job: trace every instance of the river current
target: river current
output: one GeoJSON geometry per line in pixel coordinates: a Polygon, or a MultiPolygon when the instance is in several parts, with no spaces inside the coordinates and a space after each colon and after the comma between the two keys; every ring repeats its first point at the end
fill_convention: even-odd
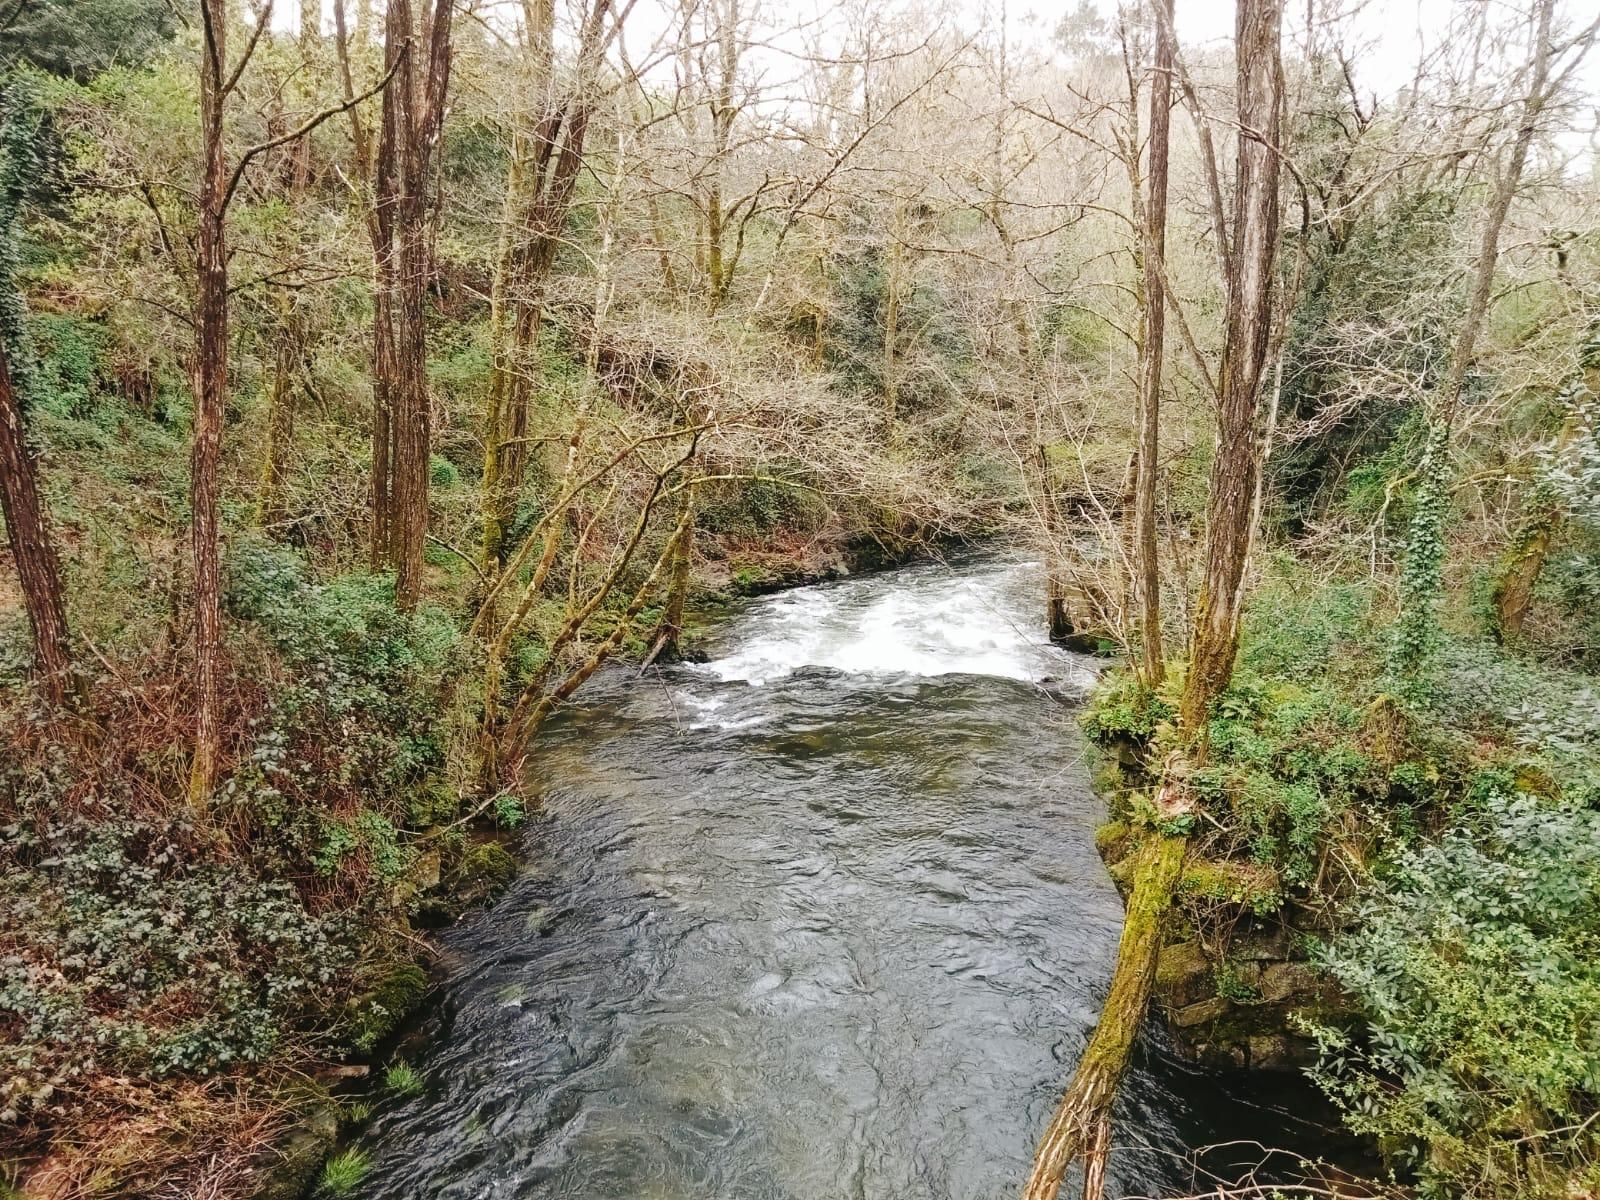
{"type": "MultiPolygon", "coordinates": [[[[1073,718],[1097,667],[1044,641],[1037,566],[984,561],[915,567],[792,591],[754,602],[720,631],[707,663],[601,674],[545,735],[532,782],[542,800],[524,829],[527,869],[496,905],[443,936],[447,970],[435,1006],[403,1050],[426,1081],[423,1095],[385,1100],[363,1143],[374,1163],[361,1193],[385,1200],[534,1197],[559,1200],[984,1200],[1017,1195],[1036,1140],[1091,1029],[1109,977],[1123,913],[1091,836],[1102,817],[1073,718]]],[[[1153,1031],[1145,1037],[1121,1099],[1108,1193],[1150,1195],[1192,1187],[1191,1148],[1243,1137],[1282,1142],[1296,1119],[1254,1079],[1196,1072],[1176,1062],[1153,1031]]]]}

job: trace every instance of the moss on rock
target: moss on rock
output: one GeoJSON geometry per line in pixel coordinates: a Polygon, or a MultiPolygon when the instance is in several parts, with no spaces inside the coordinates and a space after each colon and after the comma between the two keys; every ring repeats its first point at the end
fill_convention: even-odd
{"type": "Polygon", "coordinates": [[[444,881],[452,903],[461,909],[484,902],[504,890],[516,876],[518,868],[516,860],[508,850],[497,841],[484,841],[468,846],[448,870],[444,881]]]}
{"type": "Polygon", "coordinates": [[[324,1161],[336,1143],[339,1127],[339,1111],[336,1102],[322,1088],[308,1088],[292,1101],[292,1122],[288,1131],[257,1159],[254,1165],[255,1183],[249,1192],[253,1200],[298,1200],[308,1192],[324,1161]]]}
{"type": "Polygon", "coordinates": [[[349,1004],[344,1036],[346,1041],[358,1050],[367,1052],[391,1035],[401,1022],[419,1007],[427,990],[429,981],[426,971],[415,962],[406,960],[388,964],[376,971],[374,985],[349,1004]]]}

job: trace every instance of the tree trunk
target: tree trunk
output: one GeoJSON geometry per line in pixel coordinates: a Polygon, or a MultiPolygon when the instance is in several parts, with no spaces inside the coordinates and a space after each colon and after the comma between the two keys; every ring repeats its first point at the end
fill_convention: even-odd
{"type": "MultiPolygon", "coordinates": [[[[1202,748],[1210,701],[1226,687],[1236,655],[1243,582],[1260,460],[1256,413],[1271,340],[1273,270],[1279,223],[1278,170],[1283,89],[1280,40],[1281,0],[1238,0],[1236,24],[1238,143],[1223,375],[1218,411],[1218,451],[1212,471],[1206,565],[1180,716],[1182,737],[1202,748]]],[[[1184,835],[1152,831],[1140,847],[1110,991],[1096,1028],[1039,1146],[1023,1200],[1054,1200],[1073,1160],[1084,1160],[1086,1200],[1100,1200],[1110,1136],[1111,1105],[1149,1001],[1166,916],[1181,873],[1188,840],[1184,835]]],[[[1190,810],[1184,753],[1179,750],[1166,762],[1155,808],[1162,822],[1174,822],[1190,810]]]]}
{"type": "Polygon", "coordinates": [[[1110,1111],[1152,990],[1167,913],[1182,870],[1188,840],[1177,836],[1156,836],[1139,849],[1111,986],[1095,1029],[1039,1145],[1030,1177],[1023,1191],[1023,1200],[1054,1200],[1074,1159],[1085,1159],[1085,1200],[1096,1200],[1103,1181],[1110,1134],[1110,1111]]]}
{"type": "Polygon", "coordinates": [[[693,557],[695,509],[695,488],[692,483],[685,485],[680,510],[680,535],[676,539],[671,559],[666,605],[659,625],[643,665],[647,666],[662,657],[671,662],[680,656],[680,646],[693,557]]]}
{"type": "Polygon", "coordinates": [[[1530,53],[1531,80],[1529,92],[1523,103],[1521,119],[1506,168],[1498,180],[1486,212],[1473,288],[1450,363],[1449,371],[1440,393],[1440,419],[1447,429],[1454,424],[1468,371],[1475,359],[1476,343],[1492,301],[1494,275],[1498,257],[1500,236],[1521,179],[1540,116],[1549,99],[1548,80],[1550,64],[1555,52],[1550,40],[1555,0],[1539,0],[1534,15],[1535,28],[1530,53]]]}
{"type": "Polygon", "coordinates": [[[1198,594],[1188,670],[1179,713],[1183,730],[1190,738],[1203,735],[1211,702],[1228,686],[1237,652],[1245,569],[1252,537],[1251,523],[1262,460],[1258,418],[1272,323],[1274,271],[1279,229],[1279,180],[1283,86],[1280,42],[1281,0],[1239,0],[1236,23],[1236,85],[1239,127],[1223,368],[1217,416],[1217,442],[1209,489],[1206,565],[1198,594]]]}
{"type": "Polygon", "coordinates": [[[52,706],[60,707],[66,698],[71,666],[63,587],[32,457],[28,450],[20,397],[13,386],[7,346],[0,339],[0,507],[17,572],[33,639],[35,675],[42,693],[52,706]]]}
{"type": "Polygon", "coordinates": [[[1164,351],[1165,303],[1163,276],[1167,207],[1171,82],[1173,59],[1173,0],[1155,0],[1163,8],[1158,18],[1156,53],[1149,98],[1149,160],[1146,183],[1143,259],[1146,317],[1140,378],[1138,443],[1134,498],[1134,561],[1140,618],[1141,673],[1145,686],[1154,688],[1164,679],[1164,654],[1160,609],[1160,573],[1156,521],[1159,457],[1160,396],[1164,351]]]}
{"type": "MultiPolygon", "coordinates": [[[[1534,591],[1551,550],[1565,525],[1566,507],[1546,483],[1537,483],[1507,554],[1493,593],[1495,610],[1494,635],[1502,640],[1519,638],[1533,601],[1534,591]]],[[[1579,399],[1600,397],[1600,320],[1591,322],[1580,355],[1580,375],[1576,382],[1579,399]]],[[[1558,462],[1577,437],[1587,432],[1580,411],[1568,412],[1552,451],[1558,462]]]]}
{"type": "Polygon", "coordinates": [[[220,747],[219,684],[221,648],[218,482],[222,416],[227,394],[228,282],[225,225],[228,177],[223,148],[224,74],[227,68],[224,0],[202,0],[201,111],[203,166],[196,248],[195,356],[191,371],[194,404],[194,424],[191,463],[191,534],[194,578],[196,729],[189,785],[189,803],[198,810],[208,804],[215,784],[220,747]]]}
{"type": "Polygon", "coordinates": [[[274,366],[268,401],[267,436],[263,454],[260,492],[257,509],[257,522],[270,530],[284,521],[283,482],[294,437],[295,407],[295,377],[301,362],[299,342],[290,312],[290,301],[285,297],[279,305],[279,327],[275,341],[274,366]]]}
{"type": "Polygon", "coordinates": [[[376,185],[379,316],[388,318],[389,338],[376,328],[375,360],[377,364],[374,460],[374,557],[385,539],[387,562],[396,572],[396,605],[401,611],[412,612],[420,601],[427,525],[431,439],[431,413],[426,374],[427,334],[426,303],[433,270],[430,182],[441,133],[449,75],[452,2],[437,0],[424,9],[419,27],[410,0],[390,0],[386,16],[386,65],[400,61],[391,85],[384,90],[382,134],[375,174],[376,185]],[[380,394],[385,352],[390,357],[387,395],[380,394]],[[383,229],[384,216],[390,212],[393,226],[383,229]]]}
{"type": "Polygon", "coordinates": [[[1501,640],[1514,640],[1520,636],[1533,600],[1534,590],[1555,539],[1563,523],[1561,507],[1551,498],[1544,498],[1533,505],[1531,511],[1526,513],[1494,591],[1495,619],[1495,636],[1501,640]]]}

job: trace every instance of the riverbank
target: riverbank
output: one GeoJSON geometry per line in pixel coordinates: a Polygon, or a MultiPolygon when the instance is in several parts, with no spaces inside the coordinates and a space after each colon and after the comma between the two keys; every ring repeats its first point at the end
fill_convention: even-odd
{"type": "MultiPolygon", "coordinates": [[[[1600,743],[1587,681],[1471,635],[1446,634],[1421,689],[1397,690],[1384,669],[1389,623],[1383,599],[1365,581],[1308,592],[1282,562],[1264,586],[1248,620],[1234,682],[1212,712],[1205,765],[1184,781],[1205,812],[1195,829],[1158,968],[1155,1008],[1186,1057],[1208,1064],[1309,1072],[1355,1134],[1383,1152],[1388,1168],[1428,1184],[1464,1188],[1488,1171],[1529,1191],[1586,1177],[1595,1144],[1581,1128],[1588,1084],[1568,1049],[1582,1043],[1593,973],[1586,952],[1595,931],[1600,827],[1594,814],[1600,743]],[[1514,1036],[1495,1014],[1516,1012],[1514,1036]],[[1521,1156],[1530,1139],[1545,1150],[1521,1156]]],[[[1106,674],[1082,720],[1102,752],[1098,782],[1111,811],[1096,840],[1120,880],[1131,851],[1152,829],[1155,777],[1166,760],[1178,680],[1148,694],[1120,667],[1106,674]]]]}
{"type": "MultiPolygon", "coordinates": [[[[202,1185],[219,1195],[292,1197],[315,1183],[338,1132],[360,1122],[365,1101],[351,1081],[378,1078],[390,1038],[423,999],[433,958],[428,936],[499,893],[517,876],[517,832],[527,817],[520,797],[476,798],[449,783],[465,669],[457,620],[434,608],[409,621],[393,613],[385,580],[352,575],[318,583],[297,552],[247,539],[230,558],[230,610],[239,627],[230,686],[238,700],[218,831],[203,828],[166,802],[150,775],[182,718],[173,701],[182,683],[163,668],[111,695],[108,706],[69,726],[23,707],[6,709],[9,887],[4,1010],[34,1019],[4,1027],[22,1069],[5,1081],[11,1137],[0,1178],[33,1200],[79,1194],[188,1195],[202,1185]],[[58,761],[62,741],[82,748],[69,764],[58,761]],[[94,727],[122,729],[117,740],[97,738],[94,727]]],[[[747,592],[883,566],[889,554],[877,540],[824,527],[753,539],[730,535],[703,539],[690,622],[703,628],[747,592]]]]}

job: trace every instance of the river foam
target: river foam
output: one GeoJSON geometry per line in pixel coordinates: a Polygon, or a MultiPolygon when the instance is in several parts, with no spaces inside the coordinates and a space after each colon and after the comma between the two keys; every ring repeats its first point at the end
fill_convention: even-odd
{"type": "Polygon", "coordinates": [[[1066,678],[1084,685],[1093,678],[1089,665],[1056,650],[1043,638],[1041,564],[1018,562],[997,569],[991,562],[967,568],[932,566],[898,572],[899,588],[883,589],[869,576],[798,589],[772,597],[754,605],[741,625],[741,637],[701,668],[720,680],[765,684],[807,668],[826,668],[853,675],[926,677],[963,674],[1037,682],[1066,678]]]}

